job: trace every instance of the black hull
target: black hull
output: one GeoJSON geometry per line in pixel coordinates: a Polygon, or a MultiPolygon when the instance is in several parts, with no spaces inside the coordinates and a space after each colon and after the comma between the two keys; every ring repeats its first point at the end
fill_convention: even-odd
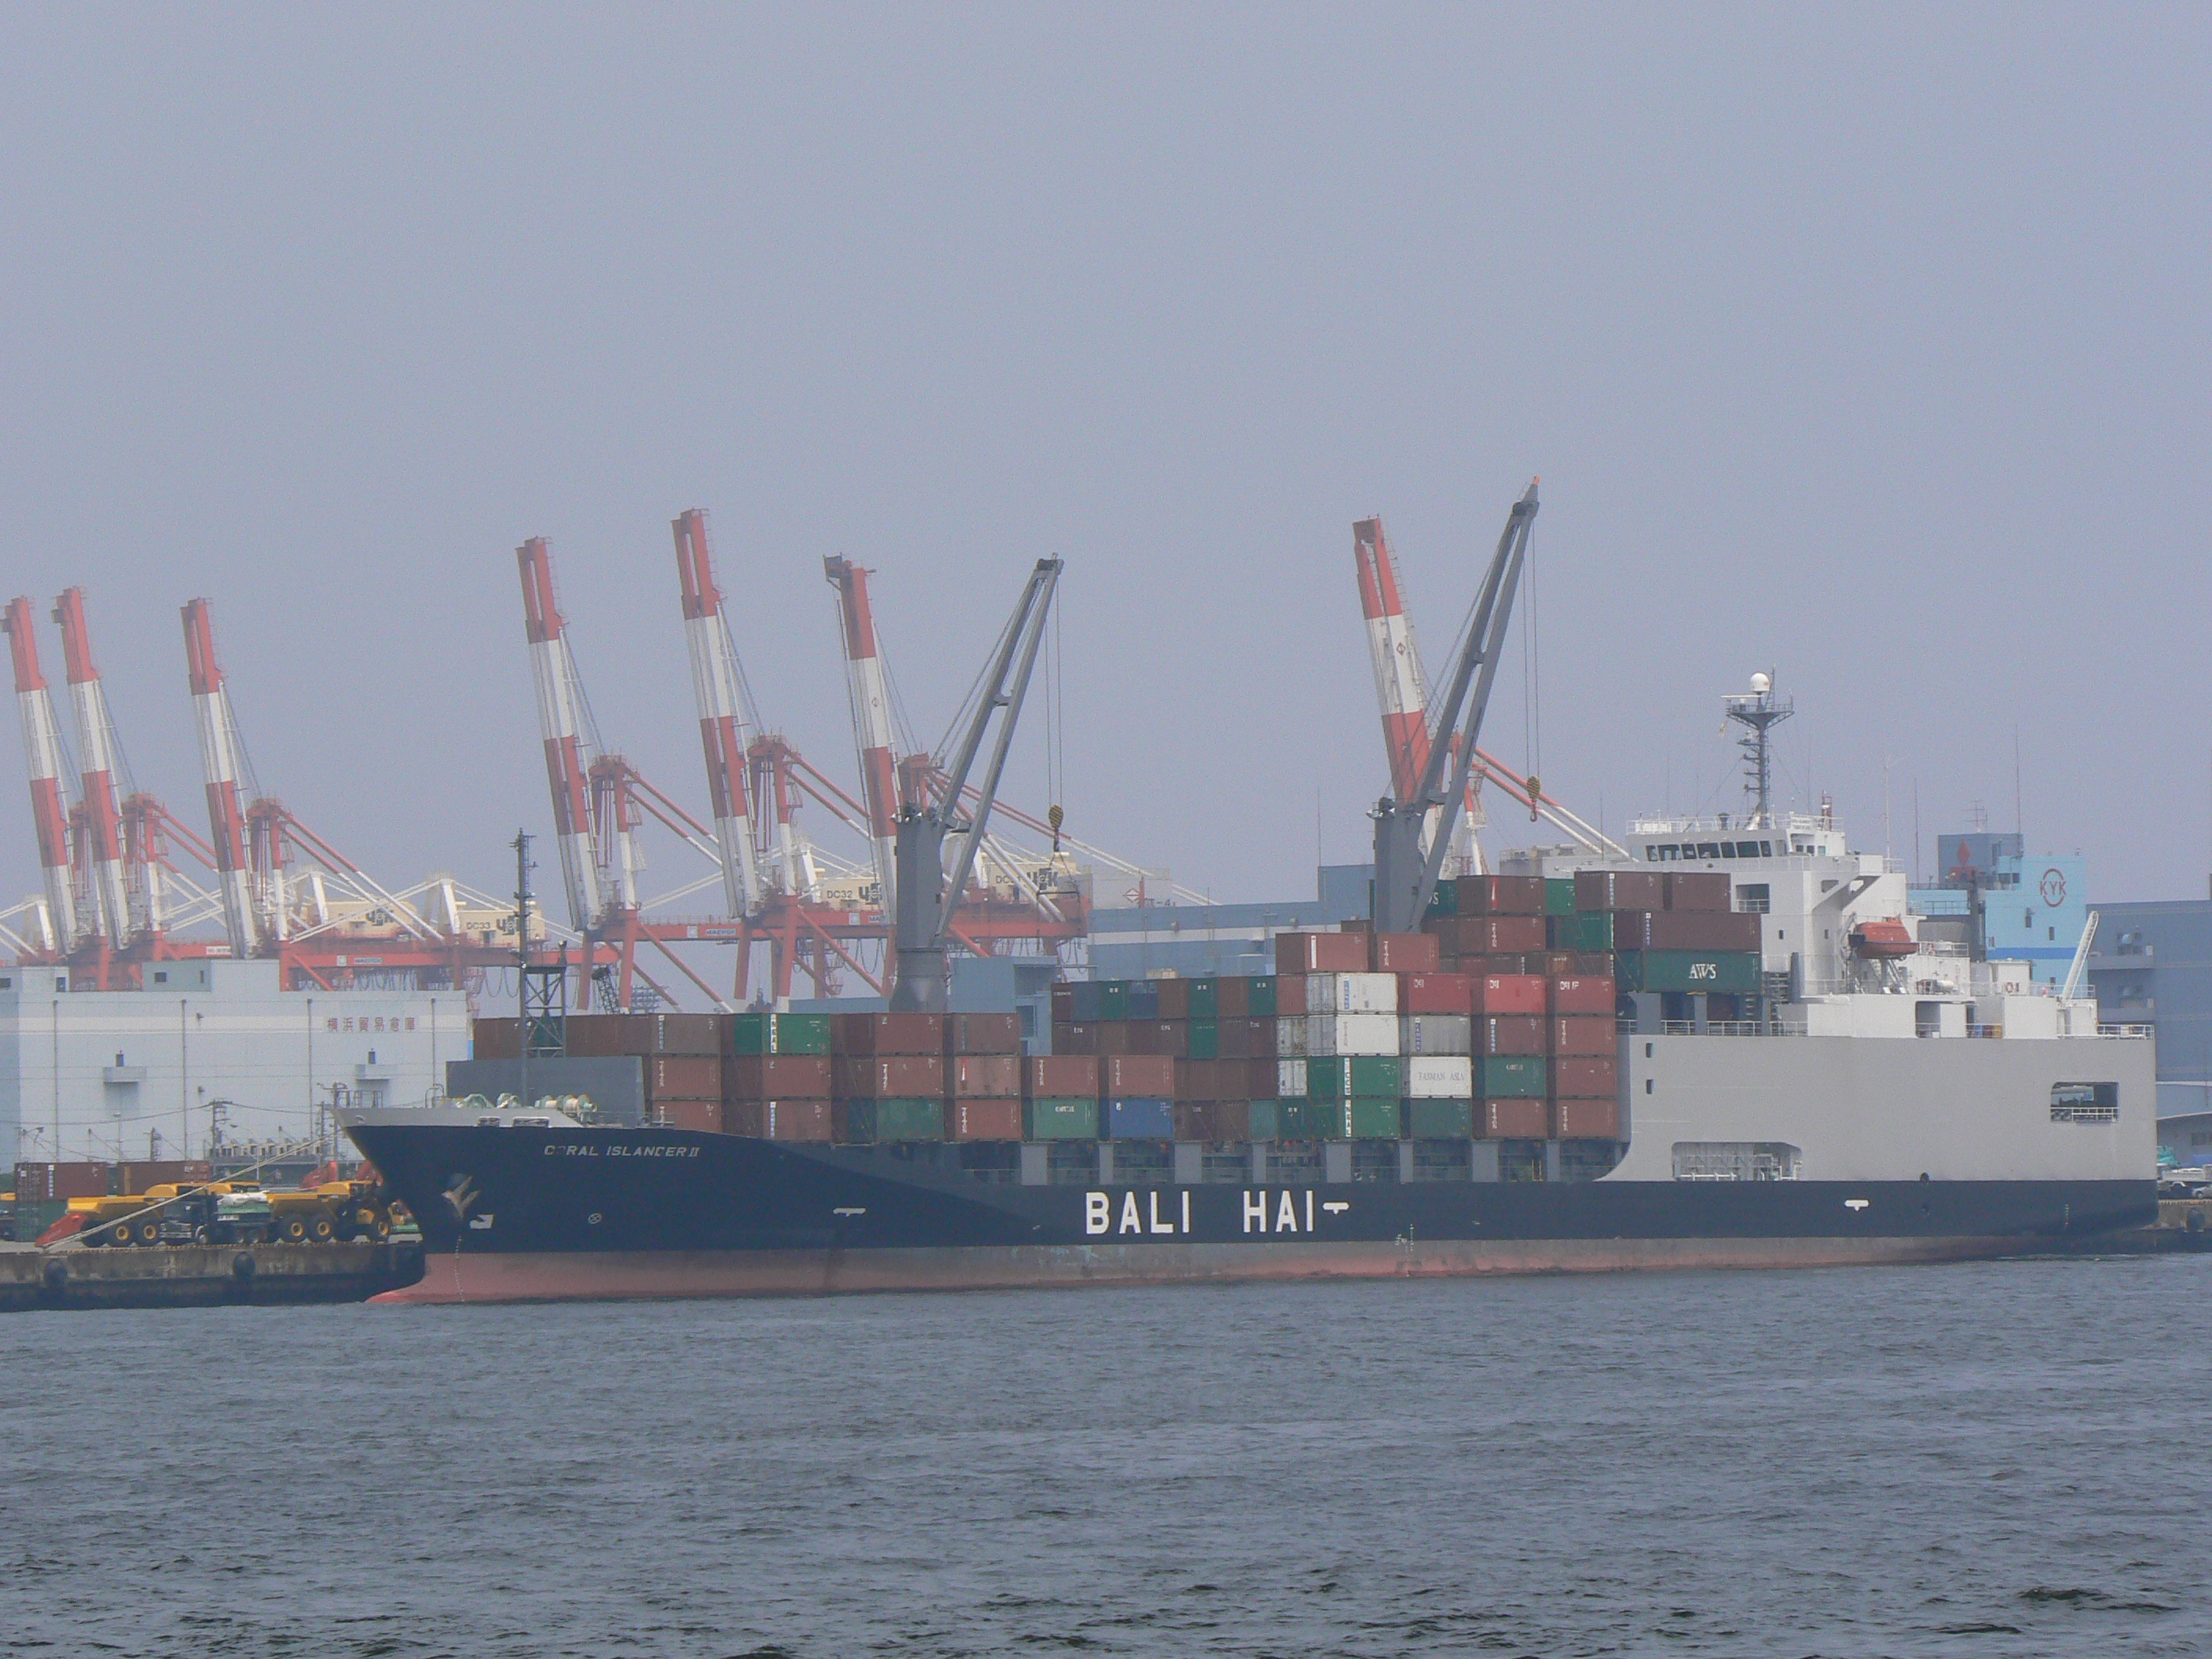
{"type": "Polygon", "coordinates": [[[1390,1182],[1084,1188],[989,1184],[900,1155],[900,1149],[797,1145],[661,1129],[586,1130],[380,1124],[349,1131],[423,1225],[429,1265],[421,1285],[380,1300],[458,1300],[776,1293],[1231,1279],[1599,1270],[1639,1267],[1784,1266],[2015,1254],[2148,1223],[2156,1212],[2153,1182],[1390,1182]]]}

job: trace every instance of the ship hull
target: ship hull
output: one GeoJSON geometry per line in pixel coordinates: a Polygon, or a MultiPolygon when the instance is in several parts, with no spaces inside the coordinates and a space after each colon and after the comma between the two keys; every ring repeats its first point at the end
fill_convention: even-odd
{"type": "Polygon", "coordinates": [[[422,1222],[427,1246],[422,1280],[377,1299],[404,1303],[805,1295],[902,1291],[1841,1265],[1942,1261],[2023,1253],[2142,1224],[2156,1207],[2154,1182],[2133,1181],[1395,1182],[1028,1186],[978,1180],[939,1149],[805,1146],[672,1130],[405,1126],[358,1124],[349,1132],[422,1222]]]}

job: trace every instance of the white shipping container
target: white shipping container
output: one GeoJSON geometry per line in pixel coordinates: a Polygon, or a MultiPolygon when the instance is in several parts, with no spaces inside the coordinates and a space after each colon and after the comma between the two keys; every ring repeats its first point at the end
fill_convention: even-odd
{"type": "Polygon", "coordinates": [[[1406,1054],[1439,1054],[1459,1055],[1472,1054],[1473,1022],[1469,1016],[1428,1013],[1400,1016],[1401,1052],[1406,1054]]]}
{"type": "Polygon", "coordinates": [[[1406,1057],[1402,1064],[1402,1086],[1405,1097],[1461,1099],[1473,1097],[1473,1060],[1464,1055],[1427,1054],[1406,1057]]]}
{"type": "Polygon", "coordinates": [[[1370,1012],[1308,1016],[1308,1053],[1318,1055],[1389,1055],[1399,1053],[1398,1022],[1395,1014],[1370,1012]]]}
{"type": "Polygon", "coordinates": [[[1280,1059],[1278,1062],[1278,1096],[1284,1098],[1299,1099],[1306,1097],[1308,1091],[1308,1062],[1303,1059],[1280,1059]]]}
{"type": "Polygon", "coordinates": [[[1358,973],[1313,974],[1307,976],[1307,1012],[1311,1014],[1343,1013],[1395,1013],[1397,1009],[1397,976],[1394,974],[1358,973]]]}
{"type": "Polygon", "coordinates": [[[1279,1056],[1302,1056],[1309,1053],[1309,1020],[1304,1015],[1290,1015],[1275,1019],[1276,1052],[1279,1056]]]}

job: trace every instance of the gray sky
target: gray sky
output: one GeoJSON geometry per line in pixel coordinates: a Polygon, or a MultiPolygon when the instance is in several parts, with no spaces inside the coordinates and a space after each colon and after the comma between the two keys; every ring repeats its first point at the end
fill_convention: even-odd
{"type": "MultiPolygon", "coordinates": [[[[1542,775],[1586,815],[1738,804],[1718,699],[1771,663],[1800,708],[1784,746],[1792,793],[1831,790],[1861,845],[1881,846],[1886,757],[1895,850],[1961,824],[1973,800],[2012,827],[2015,727],[2030,842],[2089,854],[2096,897],[2201,896],[2212,849],[2212,736],[2199,636],[2207,611],[2208,14],[2201,8],[531,9],[280,7],[1,11],[1,536],[10,593],[81,584],[137,780],[203,818],[177,606],[205,593],[261,782],[389,882],[448,868],[503,890],[506,838],[548,813],[512,548],[550,536],[582,671],[606,738],[696,811],[704,801],[667,520],[708,507],[739,648],[769,719],[836,776],[854,771],[826,552],[872,564],[892,672],[924,739],[935,739],[1038,553],[1062,553],[1070,828],[1225,898],[1306,893],[1316,849],[1359,859],[1384,766],[1352,571],[1350,520],[1385,515],[1436,675],[1510,501],[1534,473],[1542,775]]],[[[37,886],[28,811],[10,784],[0,827],[0,893],[37,886]]],[[[1518,763],[1525,726],[1519,658],[1507,662],[1486,739],[1518,763]]],[[[1012,796],[1045,797],[1041,718],[1011,766],[1012,796]]]]}

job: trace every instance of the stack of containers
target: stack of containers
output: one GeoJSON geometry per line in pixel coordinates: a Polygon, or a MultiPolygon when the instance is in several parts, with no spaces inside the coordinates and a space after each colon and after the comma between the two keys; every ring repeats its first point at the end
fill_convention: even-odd
{"type": "Polygon", "coordinates": [[[834,1139],[843,1143],[866,1143],[942,1140],[945,1134],[945,1016],[927,1013],[851,1013],[833,1018],[832,1117],[834,1139]]]}
{"type": "Polygon", "coordinates": [[[1547,1036],[1550,1073],[1550,1133],[1556,1139],[1618,1139],[1620,1121],[1617,1028],[1614,1010],[1614,983],[1610,976],[1562,975],[1547,980],[1547,1036]]]}
{"type": "Polygon", "coordinates": [[[1349,1068],[1326,1063],[1352,1057],[1320,1052],[1314,1044],[1316,996],[1332,1001],[1334,994],[1315,992],[1312,981],[1344,974],[1364,974],[1369,966],[1370,935],[1353,932],[1280,933],[1275,937],[1276,1074],[1272,1099],[1255,1098],[1249,1118],[1251,1139],[1287,1140],[1343,1137],[1329,1133],[1342,1114],[1343,1085],[1351,1084],[1349,1068]],[[1332,1079],[1340,1085],[1334,1097],[1329,1092],[1332,1079]]]}
{"type": "Polygon", "coordinates": [[[567,1054],[580,1057],[636,1056],[642,1060],[645,1102],[648,1120],[672,1127],[714,1133],[723,1130],[720,1020],[714,1015],[664,1013],[570,1016],[565,1023],[567,1054]]]}
{"type": "Polygon", "coordinates": [[[1731,881],[1726,872],[1583,871],[1575,877],[1575,906],[1579,914],[1604,913],[1620,991],[1752,996],[1761,988],[1760,918],[1731,909],[1731,881]]]}
{"type": "Polygon", "coordinates": [[[823,1142],[832,1139],[832,1036],[830,1016],[820,1014],[781,1014],[757,1012],[732,1016],[722,1024],[722,1126],[726,1133],[774,1140],[823,1142]]]}
{"type": "Polygon", "coordinates": [[[1549,1070],[1545,1056],[1544,1018],[1547,1005],[1547,980],[1539,975],[1491,974],[1472,978],[1474,1134],[1485,1139],[1545,1139],[1549,1070]]]}
{"type": "Polygon", "coordinates": [[[1404,1134],[1410,1139],[1467,1139],[1474,1133],[1473,980],[1463,973],[1405,972],[1399,978],[1399,1020],[1404,1100],[1404,1134]]]}
{"type": "Polygon", "coordinates": [[[944,1062],[945,1139],[963,1141],[1013,1141],[1024,1139],[1023,1071],[1019,1018],[1012,1012],[952,1013],[943,1019],[946,1048],[944,1062]]]}
{"type": "Polygon", "coordinates": [[[1483,875],[1458,878],[1452,886],[1454,896],[1448,910],[1432,905],[1422,931],[1437,939],[1441,949],[1440,969],[1479,975],[1521,973],[1530,969],[1529,957],[1540,954],[1547,949],[1544,884],[1536,878],[1483,875]]]}
{"type": "MultiPolygon", "coordinates": [[[[1310,971],[1306,975],[1306,1128],[1314,1138],[1329,1139],[1397,1139],[1400,1133],[1404,1071],[1401,1056],[1397,974],[1375,971],[1310,971]]],[[[1375,936],[1342,933],[1338,938],[1365,947],[1375,936]]]]}
{"type": "Polygon", "coordinates": [[[1101,1103],[1101,1063],[1097,1055],[1056,1053],[1051,1055],[1031,1057],[1022,1062],[1026,1138],[1036,1141],[1095,1139],[1098,1137],[1101,1103]]]}

